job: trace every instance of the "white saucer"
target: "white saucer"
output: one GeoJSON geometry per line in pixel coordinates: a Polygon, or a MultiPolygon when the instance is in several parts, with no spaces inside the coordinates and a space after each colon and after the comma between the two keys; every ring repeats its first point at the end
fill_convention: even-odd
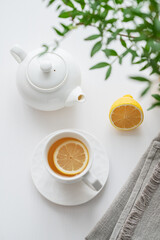
{"type": "Polygon", "coordinates": [[[37,189],[44,197],[52,202],[60,205],[69,206],[73,206],[82,204],[92,199],[101,191],[105,184],[107,180],[109,171],[109,161],[105,151],[103,147],[96,138],[89,134],[83,131],[78,131],[84,134],[88,139],[94,151],[94,159],[93,163],[91,167],[92,173],[99,179],[102,184],[102,187],[100,191],[94,191],[83,182],[81,181],[77,183],[71,184],[66,184],[57,182],[48,172],[45,167],[42,161],[42,154],[43,146],[47,138],[55,134],[53,133],[43,139],[38,145],[35,150],[32,158],[31,169],[31,173],[33,182],[37,189]]]}

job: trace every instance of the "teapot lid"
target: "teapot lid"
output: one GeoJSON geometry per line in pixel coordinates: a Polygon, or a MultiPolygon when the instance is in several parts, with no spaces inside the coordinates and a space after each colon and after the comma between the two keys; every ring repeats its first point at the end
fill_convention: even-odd
{"type": "Polygon", "coordinates": [[[49,52],[41,56],[37,55],[32,58],[29,63],[27,68],[26,75],[27,73],[27,78],[30,84],[35,88],[42,91],[52,91],[56,89],[62,85],[66,79],[68,73],[66,64],[63,58],[57,54],[55,53],[49,52]]]}

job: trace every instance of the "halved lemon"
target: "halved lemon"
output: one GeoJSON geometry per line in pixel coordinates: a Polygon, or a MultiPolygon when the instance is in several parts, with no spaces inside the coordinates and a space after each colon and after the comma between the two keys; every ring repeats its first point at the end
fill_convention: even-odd
{"type": "Polygon", "coordinates": [[[79,141],[73,140],[68,140],[58,146],[54,153],[53,157],[54,163],[57,169],[62,173],[66,175],[75,175],[81,173],[86,167],[88,163],[89,158],[89,154],[87,149],[84,144],[79,141]]]}
{"type": "Polygon", "coordinates": [[[134,100],[132,96],[128,95],[126,95],[114,102],[110,109],[109,116],[111,123],[115,128],[122,130],[131,130],[137,128],[143,121],[144,117],[143,110],[139,103],[135,100],[134,100]]]}

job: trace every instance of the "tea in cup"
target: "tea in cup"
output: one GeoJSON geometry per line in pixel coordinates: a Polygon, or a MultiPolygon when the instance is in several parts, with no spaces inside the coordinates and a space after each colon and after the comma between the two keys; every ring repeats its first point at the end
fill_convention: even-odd
{"type": "Polygon", "coordinates": [[[74,183],[82,180],[90,187],[98,192],[102,186],[99,180],[95,178],[91,172],[91,166],[94,159],[93,149],[92,149],[90,144],[87,138],[82,134],[75,130],[68,130],[64,130],[58,131],[46,141],[44,149],[44,153],[43,157],[45,165],[49,173],[58,181],[64,183],[74,183]]]}

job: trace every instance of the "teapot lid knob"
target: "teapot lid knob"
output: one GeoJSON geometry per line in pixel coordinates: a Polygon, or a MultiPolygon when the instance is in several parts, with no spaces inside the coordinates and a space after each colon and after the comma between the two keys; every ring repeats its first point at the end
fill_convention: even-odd
{"type": "Polygon", "coordinates": [[[40,57],[39,54],[33,56],[30,60],[27,66],[26,72],[26,76],[28,81],[36,90],[43,91],[50,91],[50,92],[57,89],[58,88],[64,83],[67,78],[68,73],[68,69],[67,65],[65,61],[61,56],[57,54],[52,52],[49,52],[44,55],[40,57]]]}
{"type": "Polygon", "coordinates": [[[52,68],[52,63],[48,60],[44,60],[40,63],[40,67],[43,72],[50,72],[52,68]]]}

